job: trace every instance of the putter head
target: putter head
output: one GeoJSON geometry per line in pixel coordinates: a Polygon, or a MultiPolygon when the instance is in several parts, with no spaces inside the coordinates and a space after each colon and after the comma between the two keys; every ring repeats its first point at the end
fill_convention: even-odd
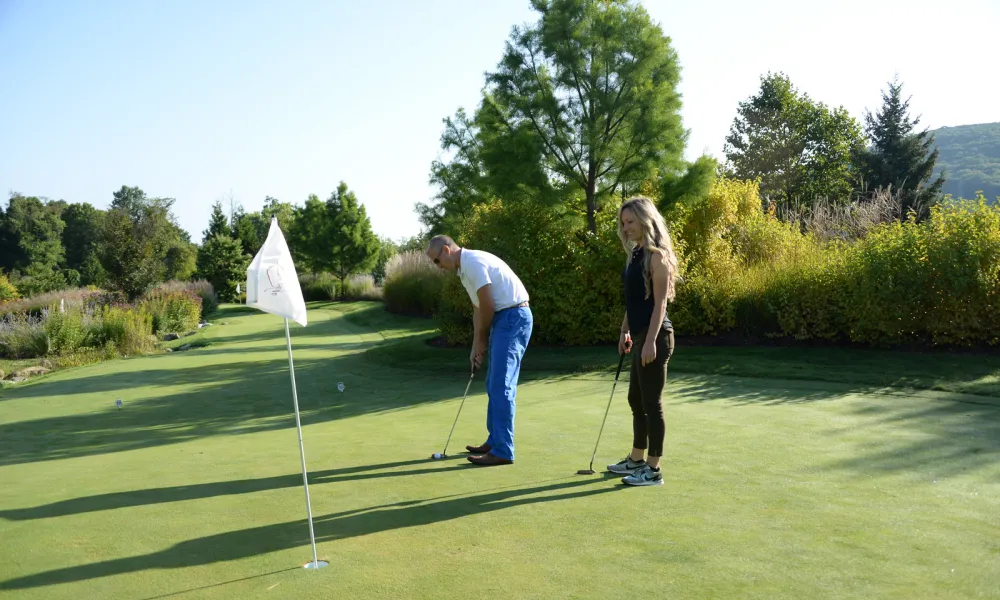
{"type": "Polygon", "coordinates": [[[577,471],[578,476],[579,475],[591,475],[596,473],[593,469],[582,469],[577,471]]]}
{"type": "Polygon", "coordinates": [[[442,460],[447,458],[447,455],[442,453],[435,453],[431,455],[431,459],[436,460],[442,460]]]}

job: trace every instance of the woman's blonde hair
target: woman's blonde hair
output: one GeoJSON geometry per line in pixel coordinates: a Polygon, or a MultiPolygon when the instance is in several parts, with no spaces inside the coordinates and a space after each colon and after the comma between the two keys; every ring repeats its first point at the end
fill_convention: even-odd
{"type": "Polygon", "coordinates": [[[678,268],[678,262],[665,221],[651,200],[643,196],[635,196],[622,203],[618,211],[618,234],[628,257],[626,265],[631,261],[632,251],[637,243],[628,240],[624,231],[621,218],[623,211],[630,210],[642,228],[642,245],[647,250],[644,254],[643,269],[647,299],[652,293],[651,258],[653,253],[660,254],[667,267],[667,279],[666,300],[673,300],[675,296],[675,284],[678,268]]]}

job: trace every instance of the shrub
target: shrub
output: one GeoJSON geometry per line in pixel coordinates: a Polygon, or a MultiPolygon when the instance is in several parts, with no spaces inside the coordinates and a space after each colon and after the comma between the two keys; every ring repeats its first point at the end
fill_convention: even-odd
{"type": "Polygon", "coordinates": [[[15,300],[0,304],[0,314],[29,313],[34,316],[38,317],[51,306],[68,308],[72,306],[82,306],[93,302],[95,297],[100,293],[87,288],[68,289],[15,300]]]}
{"type": "Polygon", "coordinates": [[[217,296],[211,283],[202,279],[203,280],[185,281],[172,281],[161,284],[156,288],[156,291],[163,292],[189,292],[198,296],[201,300],[201,308],[200,319],[203,320],[218,309],[219,301],[217,296]]]}
{"type": "Polygon", "coordinates": [[[152,329],[153,333],[175,332],[180,333],[193,330],[197,328],[202,311],[202,298],[190,290],[183,290],[171,291],[163,289],[157,289],[147,294],[142,304],[149,313],[152,319],[152,329]]]}
{"type": "Polygon", "coordinates": [[[92,343],[98,347],[112,348],[124,355],[136,355],[148,353],[153,350],[152,331],[152,317],[144,307],[118,306],[105,306],[101,312],[101,318],[93,324],[90,333],[92,343]]]}
{"type": "Polygon", "coordinates": [[[0,318],[0,353],[3,357],[14,359],[32,358],[43,356],[49,352],[48,338],[41,316],[34,316],[24,313],[13,313],[0,318]]]}
{"type": "Polygon", "coordinates": [[[348,300],[380,300],[382,297],[381,288],[376,287],[373,275],[369,274],[359,274],[349,277],[345,283],[342,298],[348,300]]]}
{"type": "Polygon", "coordinates": [[[338,286],[338,282],[332,275],[325,273],[319,274],[309,274],[301,275],[299,279],[303,297],[306,302],[317,301],[331,301],[337,299],[338,286]]]}
{"type": "Polygon", "coordinates": [[[387,309],[391,312],[414,316],[429,317],[433,315],[438,305],[445,279],[443,272],[426,257],[422,250],[409,250],[393,256],[387,263],[385,279],[382,292],[387,309]]]}
{"type": "Polygon", "coordinates": [[[48,353],[54,353],[60,355],[69,355],[87,344],[90,327],[89,315],[82,307],[74,307],[62,312],[56,308],[50,309],[44,320],[44,330],[48,338],[47,349],[48,353]]]}
{"type": "MultiPolygon", "coordinates": [[[[698,258],[669,313],[678,330],[688,334],[747,334],[808,340],[847,341],[877,346],[908,344],[997,345],[1000,341],[1000,207],[989,206],[981,196],[974,201],[949,202],[932,208],[927,220],[879,223],[861,219],[853,231],[867,230],[867,235],[854,242],[836,241],[839,236],[823,235],[835,242],[817,242],[812,231],[800,234],[764,214],[748,214],[729,225],[720,237],[710,239],[695,253],[698,258]]],[[[842,215],[857,214],[860,210],[843,209],[842,215]]],[[[845,231],[842,223],[825,231],[845,231]]]]}
{"type": "Polygon", "coordinates": [[[5,274],[0,269],[0,304],[14,300],[19,298],[18,290],[5,274]]]}
{"type": "MultiPolygon", "coordinates": [[[[577,215],[560,213],[549,207],[529,202],[505,204],[494,201],[478,205],[464,228],[458,243],[464,247],[491,252],[507,262],[525,286],[530,296],[535,325],[532,337],[536,342],[552,344],[592,344],[617,340],[624,309],[621,287],[621,272],[627,258],[617,237],[616,214],[612,209],[599,213],[597,234],[584,231],[577,215]]],[[[449,277],[442,293],[440,305],[436,316],[442,333],[453,343],[467,343],[472,335],[472,307],[467,294],[456,277],[449,277]]]]}

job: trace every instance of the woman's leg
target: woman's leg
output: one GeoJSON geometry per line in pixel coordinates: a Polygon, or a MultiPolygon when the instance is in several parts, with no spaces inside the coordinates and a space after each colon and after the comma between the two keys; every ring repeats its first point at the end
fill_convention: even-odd
{"type": "Polygon", "coordinates": [[[662,406],[662,393],[665,385],[667,374],[667,366],[674,349],[674,337],[672,331],[660,331],[657,336],[656,343],[656,358],[654,362],[639,369],[639,378],[641,382],[641,396],[642,408],[645,415],[648,434],[648,454],[647,463],[654,468],[658,468],[660,459],[663,453],[663,446],[665,435],[665,422],[662,406]]]}
{"type": "Polygon", "coordinates": [[[633,446],[630,457],[633,461],[643,461],[648,437],[647,420],[642,398],[643,379],[640,375],[641,355],[641,350],[645,335],[640,331],[633,339],[628,398],[629,405],[633,415],[633,446]]]}

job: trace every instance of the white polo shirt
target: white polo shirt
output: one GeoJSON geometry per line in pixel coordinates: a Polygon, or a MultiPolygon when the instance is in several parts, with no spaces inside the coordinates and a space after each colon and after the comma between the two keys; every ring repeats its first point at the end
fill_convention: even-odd
{"type": "Polygon", "coordinates": [[[495,312],[516,306],[529,300],[528,292],[518,277],[503,260],[488,252],[466,249],[462,248],[461,253],[460,266],[458,270],[458,274],[463,285],[467,291],[474,306],[479,307],[478,289],[490,283],[495,312]]]}

